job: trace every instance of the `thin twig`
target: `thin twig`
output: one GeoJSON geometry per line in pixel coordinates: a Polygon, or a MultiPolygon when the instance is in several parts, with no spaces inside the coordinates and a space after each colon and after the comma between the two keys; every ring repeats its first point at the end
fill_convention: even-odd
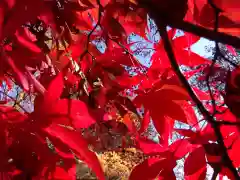
{"type": "Polygon", "coordinates": [[[21,103],[18,103],[16,99],[13,97],[2,91],[0,91],[0,93],[4,94],[4,96],[6,96],[15,102],[15,104],[19,106],[24,112],[24,113],[29,114],[29,113],[24,107],[19,104],[21,103]],[[16,102],[17,102],[17,103],[16,104],[16,102]]]}
{"type": "Polygon", "coordinates": [[[93,28],[89,33],[87,37],[86,47],[82,54],[80,55],[79,60],[81,61],[84,56],[89,53],[91,55],[88,49],[89,48],[89,44],[91,39],[92,34],[94,33],[98,26],[100,26],[101,20],[102,15],[101,14],[103,11],[103,7],[100,2],[101,1],[97,0],[98,8],[98,20],[96,24],[93,28]]]}
{"type": "MultiPolygon", "coordinates": [[[[216,48],[215,52],[214,57],[211,64],[209,71],[206,77],[207,86],[211,99],[211,103],[213,107],[213,114],[216,114],[216,104],[214,96],[212,90],[210,86],[210,77],[214,69],[214,67],[215,65],[220,52],[220,50],[218,44],[219,43],[218,40],[215,40],[215,50],[216,48]]],[[[208,0],[209,3],[214,10],[215,12],[215,17],[214,32],[217,33],[218,31],[219,19],[219,15],[220,11],[211,0],[208,0]]]]}

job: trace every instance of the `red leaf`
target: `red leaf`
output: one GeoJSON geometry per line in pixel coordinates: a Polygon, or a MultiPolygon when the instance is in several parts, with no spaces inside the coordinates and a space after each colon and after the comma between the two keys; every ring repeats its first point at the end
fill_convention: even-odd
{"type": "Polygon", "coordinates": [[[231,170],[227,167],[224,167],[224,165],[221,169],[220,175],[221,174],[228,177],[230,179],[236,179],[234,175],[231,170]]]}
{"type": "Polygon", "coordinates": [[[135,167],[132,171],[129,179],[132,180],[137,180],[141,179],[152,180],[157,178],[160,179],[167,179],[171,180],[176,179],[172,169],[176,164],[175,160],[172,160],[171,157],[166,156],[161,157],[161,156],[158,158],[149,158],[144,161],[135,167]]]}
{"type": "Polygon", "coordinates": [[[211,62],[210,60],[206,59],[195,53],[189,50],[185,50],[175,49],[176,51],[175,50],[176,55],[176,58],[180,65],[197,66],[195,65],[204,64],[210,64],[211,62]]]}
{"type": "Polygon", "coordinates": [[[140,150],[146,154],[149,154],[155,152],[162,152],[166,150],[166,148],[165,148],[161,145],[150,140],[142,138],[138,138],[137,141],[137,146],[140,150]]]}
{"type": "MultiPolygon", "coordinates": [[[[216,0],[212,3],[214,4],[218,7],[223,10],[223,11],[219,17],[219,24],[218,28],[220,32],[231,33],[229,34],[233,35],[239,36],[239,13],[237,9],[238,9],[240,5],[238,1],[233,0],[231,1],[220,0],[216,0]]],[[[187,19],[196,23],[196,20],[199,24],[208,28],[213,28],[214,26],[215,19],[214,10],[209,3],[208,4],[206,0],[201,1],[195,1],[191,2],[191,8],[192,14],[191,16],[189,11],[187,19]]]]}
{"type": "Polygon", "coordinates": [[[165,104],[164,111],[164,115],[165,115],[173,119],[174,120],[178,120],[182,122],[187,123],[187,118],[185,113],[184,112],[183,108],[181,107],[181,103],[178,104],[176,101],[176,103],[172,101],[173,102],[169,101],[171,102],[168,101],[166,101],[162,104],[165,104]]]}
{"type": "Polygon", "coordinates": [[[138,95],[134,100],[136,103],[145,104],[145,108],[149,109],[150,110],[155,105],[156,107],[156,103],[151,103],[154,102],[160,102],[158,103],[163,104],[167,101],[169,103],[173,102],[173,100],[190,100],[190,96],[188,94],[185,89],[177,85],[165,84],[163,84],[161,83],[152,90],[147,93],[142,95],[138,95]]]}
{"type": "Polygon", "coordinates": [[[16,123],[20,123],[28,119],[28,117],[24,114],[18,111],[12,107],[9,107],[4,105],[0,105],[0,117],[1,121],[5,121],[10,124],[13,123],[13,124],[16,123]]]}
{"type": "Polygon", "coordinates": [[[238,118],[227,108],[223,108],[222,111],[224,113],[218,114],[216,114],[216,117],[218,121],[223,121],[234,122],[238,122],[238,118]]]}
{"type": "Polygon", "coordinates": [[[4,7],[1,3],[0,5],[0,38],[1,40],[2,32],[3,25],[5,12],[4,10],[4,7]]]}
{"type": "Polygon", "coordinates": [[[156,90],[156,92],[162,93],[158,95],[160,95],[164,98],[175,100],[190,100],[190,97],[187,92],[183,87],[177,85],[165,84],[161,87],[162,88],[156,90]],[[168,95],[171,95],[171,97],[168,97],[168,95]]]}
{"type": "Polygon", "coordinates": [[[51,125],[45,129],[46,132],[52,136],[53,136],[59,139],[64,143],[70,147],[71,149],[75,150],[80,157],[82,159],[87,163],[90,168],[95,172],[97,176],[100,180],[104,180],[105,179],[104,174],[102,170],[101,166],[97,157],[96,154],[88,149],[88,145],[86,141],[81,137],[80,133],[73,131],[70,130],[55,124],[53,124],[51,125]]]}
{"type": "Polygon", "coordinates": [[[187,102],[183,101],[185,102],[180,102],[177,104],[181,105],[182,109],[183,109],[187,119],[187,123],[193,127],[195,127],[198,131],[199,129],[199,125],[198,120],[196,116],[196,114],[194,110],[192,105],[187,102]]]}
{"type": "Polygon", "coordinates": [[[138,64],[139,63],[124,50],[125,49],[119,48],[115,48],[113,49],[107,49],[107,51],[103,54],[97,57],[96,60],[98,62],[105,67],[110,67],[114,64],[116,63],[117,65],[124,64],[122,65],[133,66],[134,64],[138,64]]]}
{"type": "Polygon", "coordinates": [[[30,81],[34,86],[39,93],[43,95],[46,91],[45,87],[36,79],[34,75],[32,75],[32,73],[28,70],[27,69],[27,73],[30,81]]]}
{"type": "MultiPolygon", "coordinates": [[[[160,114],[158,115],[152,114],[153,122],[156,129],[159,133],[161,137],[161,141],[160,139],[161,144],[165,147],[167,147],[169,142],[169,136],[171,139],[172,130],[174,126],[174,120],[171,118],[160,114]]],[[[158,111],[154,112],[157,113],[157,112],[158,111]]]]}
{"type": "Polygon", "coordinates": [[[239,1],[233,0],[225,1],[227,0],[214,0],[213,2],[214,4],[225,12],[225,16],[226,15],[237,23],[239,23],[240,22],[239,13],[238,9],[240,8],[240,4],[239,1]]]}
{"type": "Polygon", "coordinates": [[[137,85],[140,84],[140,83],[144,77],[145,76],[138,75],[134,76],[124,75],[123,73],[123,75],[116,77],[115,80],[120,86],[126,88],[130,88],[128,89],[132,88],[132,87],[137,85]]]}
{"type": "Polygon", "coordinates": [[[199,180],[205,180],[206,179],[206,175],[207,171],[206,167],[202,167],[201,169],[194,174],[187,176],[184,177],[185,179],[186,180],[198,179],[199,180]]]}
{"type": "Polygon", "coordinates": [[[144,109],[146,110],[145,111],[143,119],[141,123],[141,127],[139,131],[140,134],[144,132],[148,127],[150,122],[150,114],[149,110],[144,109]]]}
{"type": "Polygon", "coordinates": [[[0,105],[3,105],[7,103],[7,100],[0,100],[0,105]]]}
{"type": "Polygon", "coordinates": [[[199,73],[200,69],[195,69],[197,70],[192,70],[184,72],[183,73],[187,80],[188,79],[192,77],[192,76],[198,73],[199,73]]]}
{"type": "Polygon", "coordinates": [[[119,21],[112,16],[107,12],[103,19],[102,25],[105,27],[108,32],[108,33],[111,38],[116,38],[114,39],[118,38],[122,43],[123,44],[127,43],[123,41],[127,40],[126,39],[126,33],[124,28],[119,22],[119,21]]]}
{"type": "Polygon", "coordinates": [[[161,159],[155,158],[151,158],[147,159],[138,165],[133,169],[129,178],[129,180],[137,180],[141,179],[148,180],[152,180],[156,178],[161,171],[162,169],[162,164],[157,162],[161,161],[161,159]],[[142,173],[143,172],[145,173],[142,173]]]}
{"type": "Polygon", "coordinates": [[[169,30],[168,29],[168,33],[167,31],[169,38],[170,39],[172,40],[176,34],[177,30],[178,29],[172,28],[169,30]]]}
{"type": "Polygon", "coordinates": [[[123,122],[127,127],[130,132],[135,133],[136,132],[136,128],[134,123],[131,119],[129,114],[125,114],[123,118],[123,122]]]}
{"type": "Polygon", "coordinates": [[[191,45],[192,45],[198,41],[201,38],[195,35],[190,34],[185,32],[183,36],[178,37],[173,40],[173,43],[176,48],[182,48],[182,49],[186,48],[190,49],[191,45]]]}
{"type": "Polygon", "coordinates": [[[57,179],[62,180],[68,180],[73,179],[76,177],[74,176],[70,176],[70,174],[64,170],[64,169],[60,167],[56,167],[55,169],[54,176],[53,178],[57,180],[57,179]]]}
{"type": "Polygon", "coordinates": [[[226,45],[226,46],[229,51],[230,52],[235,56],[237,56],[237,53],[233,47],[229,45],[226,45]]]}
{"type": "MultiPolygon", "coordinates": [[[[125,12],[126,8],[129,11],[125,14],[121,16],[118,15],[118,19],[124,28],[126,32],[127,37],[128,36],[134,32],[134,33],[139,35],[144,38],[146,38],[146,32],[147,22],[146,13],[142,8],[128,9],[129,5],[127,2],[124,8],[123,6],[125,12]]],[[[112,13],[116,13],[110,5],[108,9],[109,10],[114,12],[112,13]]],[[[112,6],[117,7],[115,4],[112,4],[112,6]]],[[[122,5],[118,6],[121,7],[121,6],[122,5]]],[[[119,10],[119,8],[116,9],[119,10]]]]}
{"type": "Polygon", "coordinates": [[[232,147],[229,151],[229,155],[231,159],[232,160],[235,167],[239,167],[240,165],[239,149],[240,145],[240,139],[238,136],[238,140],[237,138],[233,143],[232,147]]]}
{"type": "Polygon", "coordinates": [[[87,128],[96,122],[90,115],[88,111],[88,108],[85,103],[79,100],[62,99],[54,103],[52,107],[47,106],[46,109],[47,118],[53,122],[65,125],[72,125],[76,128],[87,128]]]}
{"type": "Polygon", "coordinates": [[[41,50],[37,45],[30,41],[26,39],[22,36],[20,35],[18,31],[15,33],[15,35],[19,44],[23,46],[29,50],[36,53],[40,53],[41,51],[41,50]]]}
{"type": "Polygon", "coordinates": [[[156,49],[154,53],[151,58],[152,66],[151,64],[151,69],[165,69],[170,67],[170,65],[168,57],[163,47],[161,45],[158,47],[156,47],[156,49]]]}
{"type": "Polygon", "coordinates": [[[223,154],[221,147],[220,148],[219,144],[213,143],[207,143],[209,144],[204,144],[203,146],[206,152],[207,161],[211,163],[220,163],[222,158],[222,152],[223,154]]]}
{"type": "Polygon", "coordinates": [[[19,33],[20,31],[22,36],[25,36],[22,38],[25,38],[32,42],[36,42],[37,40],[37,39],[36,35],[32,34],[32,32],[26,27],[19,29],[19,33]],[[24,32],[21,32],[22,30],[24,32]]]}
{"type": "MultiPolygon", "coordinates": [[[[58,180],[71,180],[69,179],[74,180],[75,178],[74,179],[75,175],[74,173],[74,176],[71,176],[66,170],[61,167],[57,167],[59,166],[55,167],[56,168],[49,170],[51,169],[47,167],[43,169],[43,172],[41,174],[42,177],[41,178],[44,178],[58,180]]],[[[37,177],[39,178],[41,177],[37,177]]]]}
{"type": "Polygon", "coordinates": [[[197,133],[191,130],[187,129],[174,129],[176,132],[183,136],[188,137],[194,137],[198,134],[197,133]]]}
{"type": "Polygon", "coordinates": [[[92,25],[90,24],[85,20],[84,19],[83,14],[81,13],[77,13],[77,16],[76,27],[82,30],[88,30],[92,28],[92,25]]]}
{"type": "Polygon", "coordinates": [[[208,142],[209,140],[214,141],[218,140],[216,138],[215,132],[210,123],[207,123],[206,127],[200,131],[201,137],[202,135],[202,140],[204,140],[208,142]]]}
{"type": "Polygon", "coordinates": [[[200,100],[210,100],[211,98],[209,94],[203,91],[198,89],[199,88],[194,88],[193,86],[193,89],[195,93],[198,97],[200,100]]]}
{"type": "Polygon", "coordinates": [[[12,69],[16,77],[17,81],[19,81],[25,91],[29,91],[29,84],[27,78],[25,76],[18,68],[15,64],[11,57],[7,57],[7,55],[6,54],[2,52],[2,58],[6,59],[5,60],[12,69]]]}
{"type": "Polygon", "coordinates": [[[91,0],[81,0],[79,1],[80,5],[82,4],[89,7],[94,7],[93,2],[92,4],[91,0]]]}
{"type": "Polygon", "coordinates": [[[180,159],[184,157],[187,153],[191,151],[191,145],[188,140],[184,139],[180,139],[176,141],[170,145],[170,149],[174,154],[174,156],[178,159],[180,159]]]}
{"type": "Polygon", "coordinates": [[[61,71],[51,82],[48,87],[46,93],[44,95],[44,99],[43,106],[48,105],[46,106],[50,106],[50,104],[52,104],[57,101],[60,97],[63,91],[64,84],[63,79],[63,75],[61,71]]]}
{"type": "Polygon", "coordinates": [[[189,155],[186,159],[184,165],[184,170],[185,176],[193,175],[194,174],[198,172],[198,171],[203,169],[206,170],[206,163],[205,156],[205,152],[203,147],[198,147],[200,148],[197,148],[189,154],[189,155]]]}
{"type": "Polygon", "coordinates": [[[44,2],[41,0],[37,0],[33,1],[29,0],[20,0],[22,1],[16,0],[15,3],[15,4],[11,10],[11,12],[8,17],[3,29],[3,37],[5,37],[13,35],[18,28],[23,24],[28,21],[29,22],[36,19],[37,15],[39,15],[46,7],[44,6],[44,2]]]}
{"type": "Polygon", "coordinates": [[[168,79],[169,82],[165,84],[161,83],[155,86],[152,90],[147,93],[142,95],[138,95],[134,100],[135,103],[140,105],[143,104],[144,108],[148,109],[153,120],[155,126],[157,130],[160,134],[164,143],[168,143],[168,138],[171,133],[174,123],[175,119],[185,122],[187,122],[187,119],[185,114],[183,110],[180,105],[179,106],[177,102],[183,100],[189,100],[190,98],[188,94],[185,89],[178,85],[176,85],[176,82],[172,82],[168,79]]]}

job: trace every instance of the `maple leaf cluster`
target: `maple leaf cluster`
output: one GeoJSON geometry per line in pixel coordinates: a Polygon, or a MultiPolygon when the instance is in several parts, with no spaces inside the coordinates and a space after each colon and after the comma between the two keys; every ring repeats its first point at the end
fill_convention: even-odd
{"type": "Polygon", "coordinates": [[[239,117],[240,71],[235,63],[226,58],[219,47],[219,43],[226,44],[229,53],[236,57],[237,53],[236,48],[240,48],[239,14],[240,2],[235,0],[123,0],[0,0],[0,81],[7,84],[7,92],[1,91],[6,97],[0,104],[0,173],[4,179],[76,179],[76,165],[81,158],[100,180],[106,179],[97,152],[118,151],[128,147],[132,147],[144,153],[145,159],[134,167],[129,177],[130,180],[149,179],[176,179],[173,169],[178,160],[185,158],[184,165],[184,179],[205,179],[208,163],[214,170],[213,176],[227,176],[231,179],[239,179],[240,157],[237,150],[240,146],[239,117]],[[143,64],[135,56],[136,52],[133,48],[138,42],[129,43],[128,39],[133,32],[152,45],[153,54],[150,60],[150,67],[143,64]],[[199,41],[201,37],[209,38],[215,42],[216,46],[215,54],[212,60],[203,57],[192,51],[191,46],[199,41]],[[217,82],[210,79],[223,69],[219,57],[234,67],[232,72],[225,68],[226,76],[216,76],[227,86],[223,91],[219,90],[217,82]],[[152,29],[148,24],[148,16],[155,21],[160,38],[158,43],[147,38],[152,29]],[[151,121],[159,134],[159,144],[146,137],[146,132],[151,121]],[[33,97],[34,111],[26,110],[21,101],[26,96],[33,97]],[[207,91],[191,84],[187,81],[196,74],[197,80],[206,83],[207,91]],[[20,99],[14,99],[8,92],[14,89],[16,84],[23,90],[20,99]],[[191,127],[188,129],[176,128],[175,124],[180,122],[191,127]],[[180,138],[171,143],[173,133],[181,134],[180,138]],[[190,67],[190,71],[181,71],[180,66],[190,67]],[[177,35],[177,29],[184,30],[184,35],[177,35]],[[144,113],[139,112],[144,108],[144,113]],[[168,31],[167,26],[172,27],[168,31]],[[99,48],[99,44],[105,47],[99,48]]]}

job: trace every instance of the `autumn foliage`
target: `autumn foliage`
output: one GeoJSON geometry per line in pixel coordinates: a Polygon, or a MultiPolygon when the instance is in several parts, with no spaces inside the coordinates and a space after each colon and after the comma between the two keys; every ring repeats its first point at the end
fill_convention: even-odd
{"type": "Polygon", "coordinates": [[[99,152],[118,152],[130,147],[142,153],[144,157],[139,162],[134,164],[128,180],[177,179],[173,170],[179,160],[184,160],[184,179],[205,179],[208,165],[213,168],[213,178],[226,176],[230,179],[239,179],[240,157],[238,150],[240,146],[240,112],[240,72],[238,66],[236,49],[240,48],[240,28],[240,0],[0,0],[0,82],[7,84],[7,90],[0,92],[5,98],[0,101],[0,179],[76,179],[76,168],[80,159],[89,167],[99,180],[107,179],[107,173],[99,159],[99,152]],[[199,41],[202,36],[215,42],[214,58],[207,59],[192,51],[191,46],[199,41]],[[139,42],[129,40],[133,33],[152,45],[150,65],[142,64],[136,54],[149,47],[146,46],[136,47],[139,42]],[[147,128],[152,121],[159,135],[159,144],[147,137],[147,128]],[[20,99],[13,98],[9,93],[16,85],[20,87],[22,95],[20,99]],[[154,27],[148,24],[156,22],[156,34],[160,34],[160,40],[155,41],[149,37],[154,27]],[[21,101],[30,97],[35,110],[29,111],[21,101]],[[178,123],[185,124],[188,128],[177,127],[178,123]],[[184,31],[183,35],[178,35],[178,29],[184,31]],[[199,84],[204,83],[207,88],[202,88],[199,84]],[[195,84],[189,82],[194,76],[195,84]],[[179,138],[173,138],[173,134],[177,134],[179,138]],[[179,69],[188,66],[188,70],[179,69]],[[224,84],[224,88],[220,88],[220,84],[224,84]]]}

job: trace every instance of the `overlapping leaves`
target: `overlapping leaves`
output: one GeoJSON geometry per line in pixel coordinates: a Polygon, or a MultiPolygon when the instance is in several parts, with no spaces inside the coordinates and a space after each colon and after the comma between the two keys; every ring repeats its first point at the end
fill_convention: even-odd
{"type": "MultiPolygon", "coordinates": [[[[231,176],[221,155],[221,148],[214,131],[210,124],[202,129],[193,109],[194,102],[176,76],[172,69],[161,38],[158,42],[151,42],[146,35],[152,30],[147,23],[147,1],[83,0],[78,1],[16,0],[9,1],[3,0],[0,4],[0,37],[1,41],[0,78],[5,80],[7,75],[11,78],[27,92],[33,92],[38,93],[34,102],[34,111],[29,114],[22,114],[10,107],[1,105],[0,111],[1,138],[0,143],[2,147],[0,155],[4,159],[0,166],[0,171],[9,172],[6,157],[10,156],[19,167],[14,168],[23,172],[16,175],[23,179],[26,175],[36,177],[43,176],[49,178],[49,171],[54,179],[61,175],[68,179],[73,178],[75,165],[73,154],[84,160],[100,179],[105,178],[100,164],[95,153],[88,149],[88,142],[78,130],[85,129],[104,122],[125,138],[128,134],[137,142],[133,145],[149,157],[134,168],[129,179],[176,179],[173,169],[176,165],[176,161],[186,156],[184,170],[186,179],[204,179],[206,174],[206,167],[207,163],[222,174],[231,176]],[[152,65],[148,68],[142,65],[134,56],[135,52],[130,48],[137,43],[128,44],[127,38],[133,31],[153,46],[153,54],[150,59],[152,65]],[[160,137],[160,143],[155,143],[142,137],[152,119],[160,137]],[[45,139],[48,135],[57,154],[49,153],[45,139]],[[174,126],[177,121],[190,125],[193,129],[181,129],[174,126]],[[173,132],[180,134],[183,138],[169,144],[173,132]],[[67,173],[60,167],[55,165],[62,157],[65,161],[67,173]],[[140,123],[140,128],[132,119],[131,112],[140,123]],[[144,113],[143,118],[137,111],[144,106],[144,113]],[[75,98],[70,97],[70,91],[75,93],[75,98]],[[99,47],[98,43],[102,43],[107,48],[99,47]],[[34,168],[29,168],[34,163],[34,168]],[[119,116],[123,119],[117,120],[119,116]],[[7,170],[1,167],[6,166],[7,170]],[[146,172],[143,177],[142,172],[146,172]]],[[[215,16],[213,6],[205,0],[201,1],[186,0],[178,1],[156,1],[151,1],[166,18],[176,21],[188,20],[208,28],[213,28],[215,16]]],[[[200,56],[191,50],[191,46],[201,38],[189,33],[178,36],[176,29],[170,29],[168,35],[178,64],[193,67],[200,64],[210,64],[208,60],[200,56]]],[[[219,21],[219,31],[239,36],[239,18],[237,9],[239,5],[236,1],[212,0],[220,12],[219,21]]],[[[221,126],[220,130],[228,153],[235,167],[239,167],[240,162],[236,152],[239,145],[239,129],[231,126],[221,126]]],[[[216,116],[218,122],[226,121],[235,123],[239,120],[232,115],[238,113],[233,110],[234,96],[226,96],[228,105],[233,114],[228,111],[216,116]]],[[[200,90],[194,89],[200,100],[211,100],[200,90]]],[[[237,85],[230,81],[230,85],[237,85]]]]}

